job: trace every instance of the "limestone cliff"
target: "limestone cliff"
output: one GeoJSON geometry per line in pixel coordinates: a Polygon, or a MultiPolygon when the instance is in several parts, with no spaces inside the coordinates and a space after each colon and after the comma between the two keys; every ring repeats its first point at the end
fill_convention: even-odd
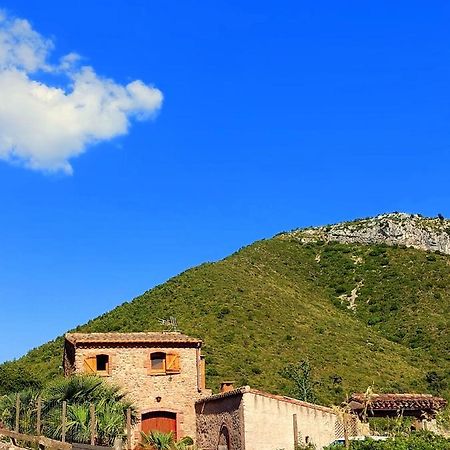
{"type": "Polygon", "coordinates": [[[406,246],[428,251],[438,251],[445,254],[450,254],[450,220],[442,217],[428,218],[416,214],[398,213],[389,213],[370,218],[357,220],[333,225],[295,230],[287,233],[283,233],[280,237],[297,238],[303,242],[308,242],[321,240],[345,243],[378,244],[382,243],[393,246],[406,246]]]}

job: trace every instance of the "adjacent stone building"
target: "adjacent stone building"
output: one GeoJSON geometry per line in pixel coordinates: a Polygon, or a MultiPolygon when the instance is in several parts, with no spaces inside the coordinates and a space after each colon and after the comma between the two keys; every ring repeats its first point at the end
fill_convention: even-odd
{"type": "Polygon", "coordinates": [[[196,438],[195,401],[211,394],[205,387],[204,361],[201,352],[201,340],[172,332],[152,333],[70,333],[65,336],[64,363],[65,375],[80,374],[94,374],[104,377],[123,388],[128,398],[138,409],[139,421],[134,433],[135,439],[139,438],[139,431],[146,431],[156,429],[167,432],[172,431],[177,438],[187,435],[196,438]]]}
{"type": "Polygon", "coordinates": [[[256,390],[246,386],[196,401],[197,427],[197,444],[203,450],[273,450],[279,448],[287,450],[293,450],[299,444],[313,443],[318,450],[342,436],[342,427],[333,411],[329,408],[301,401],[256,390]]]}

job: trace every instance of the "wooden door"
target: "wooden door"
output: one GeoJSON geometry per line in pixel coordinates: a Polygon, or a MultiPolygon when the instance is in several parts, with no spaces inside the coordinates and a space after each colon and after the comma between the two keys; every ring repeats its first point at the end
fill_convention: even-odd
{"type": "Polygon", "coordinates": [[[176,413],[169,412],[165,411],[154,411],[142,415],[141,430],[146,433],[148,433],[151,431],[158,431],[166,433],[172,432],[175,439],[177,438],[176,413]]]}

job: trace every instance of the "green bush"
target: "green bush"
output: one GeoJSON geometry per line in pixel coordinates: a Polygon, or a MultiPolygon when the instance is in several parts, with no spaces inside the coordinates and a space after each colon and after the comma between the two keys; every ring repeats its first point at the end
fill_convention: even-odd
{"type": "MultiPolygon", "coordinates": [[[[430,432],[422,432],[411,433],[409,436],[400,436],[389,439],[385,441],[375,441],[371,439],[367,439],[363,441],[351,441],[350,450],[450,450],[450,439],[440,436],[430,432]]],[[[342,449],[342,445],[330,445],[324,449],[327,450],[335,450],[342,449]]]]}

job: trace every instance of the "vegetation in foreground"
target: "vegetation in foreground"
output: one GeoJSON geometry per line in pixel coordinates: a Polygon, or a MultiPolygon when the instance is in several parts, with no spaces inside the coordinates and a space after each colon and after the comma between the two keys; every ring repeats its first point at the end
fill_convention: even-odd
{"type": "Polygon", "coordinates": [[[165,433],[157,431],[152,431],[148,433],[141,432],[141,441],[138,446],[139,449],[144,450],[194,450],[195,448],[194,443],[192,438],[187,436],[182,438],[177,442],[172,432],[168,433],[165,433]]]}
{"type": "MultiPolygon", "coordinates": [[[[112,385],[95,376],[74,376],[51,384],[42,390],[27,389],[19,393],[20,401],[20,416],[19,431],[25,434],[36,434],[37,428],[37,419],[38,399],[41,398],[41,434],[57,440],[61,440],[62,434],[62,403],[67,401],[66,437],[68,442],[90,443],[91,435],[91,404],[95,409],[95,428],[96,444],[112,446],[116,437],[125,438],[124,432],[126,425],[126,410],[133,405],[126,401],[119,388],[112,385]]],[[[16,405],[17,396],[13,394],[0,396],[0,421],[10,429],[15,429],[16,405]]],[[[134,409],[131,420],[135,420],[134,409]]]]}
{"type": "MultiPolygon", "coordinates": [[[[414,432],[405,436],[398,436],[390,438],[384,441],[376,441],[369,439],[362,441],[351,441],[350,446],[351,450],[450,450],[450,439],[435,434],[430,432],[425,432],[414,432]]],[[[336,444],[325,447],[325,450],[340,450],[343,448],[342,444],[336,444]]]]}

